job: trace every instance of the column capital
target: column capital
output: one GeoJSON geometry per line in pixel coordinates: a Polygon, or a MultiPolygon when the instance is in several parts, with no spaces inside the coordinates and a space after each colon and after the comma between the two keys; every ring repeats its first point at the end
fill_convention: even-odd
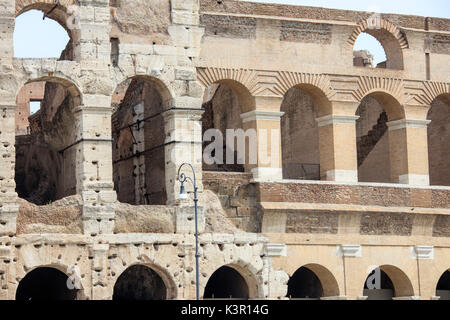
{"type": "Polygon", "coordinates": [[[268,111],[259,110],[255,110],[245,113],[241,114],[240,116],[244,124],[245,123],[260,120],[275,121],[279,121],[281,117],[285,114],[284,112],[268,111]]]}
{"type": "Polygon", "coordinates": [[[167,110],[162,113],[163,116],[165,120],[176,117],[181,118],[188,118],[194,121],[198,121],[202,119],[201,118],[205,110],[203,109],[199,109],[179,108],[172,108],[167,110]]]}
{"type": "Polygon", "coordinates": [[[351,115],[325,115],[327,116],[320,117],[315,120],[318,122],[318,126],[321,127],[327,126],[333,124],[353,124],[360,118],[359,116],[351,115]]]}
{"type": "Polygon", "coordinates": [[[398,120],[387,122],[387,126],[389,127],[389,131],[391,131],[403,129],[407,128],[412,129],[426,129],[431,122],[430,120],[426,120],[406,119],[401,119],[399,120],[398,120]]]}

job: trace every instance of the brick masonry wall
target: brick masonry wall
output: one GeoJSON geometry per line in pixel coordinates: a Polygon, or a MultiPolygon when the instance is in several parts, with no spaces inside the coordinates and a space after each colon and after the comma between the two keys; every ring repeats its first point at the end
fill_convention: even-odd
{"type": "MultiPolygon", "coordinates": [[[[200,12],[235,13],[253,15],[280,16],[288,18],[299,18],[319,20],[326,20],[345,21],[358,22],[369,17],[372,13],[357,11],[352,11],[314,7],[260,3],[256,3],[240,1],[228,1],[200,0],[200,12]]],[[[407,15],[383,14],[383,17],[395,24],[418,29],[425,29],[425,17],[407,15]]],[[[428,23],[431,30],[436,30],[445,31],[450,30],[448,20],[436,18],[431,18],[428,23]]]]}
{"type": "Polygon", "coordinates": [[[310,203],[335,204],[360,205],[390,207],[408,207],[431,208],[450,208],[450,191],[446,190],[403,188],[360,186],[315,184],[283,183],[257,183],[257,188],[259,192],[261,202],[287,202],[310,203]]]}
{"type": "Polygon", "coordinates": [[[260,212],[257,203],[257,196],[254,184],[250,184],[251,174],[241,173],[204,172],[203,173],[203,185],[205,189],[215,192],[218,196],[225,211],[227,216],[237,228],[241,229],[247,232],[260,232],[260,212]]]}

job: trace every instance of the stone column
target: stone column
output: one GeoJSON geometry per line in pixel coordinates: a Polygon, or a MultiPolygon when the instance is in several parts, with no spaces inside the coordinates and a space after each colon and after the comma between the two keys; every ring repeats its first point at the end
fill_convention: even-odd
{"type": "MultiPolygon", "coordinates": [[[[166,166],[165,170],[166,180],[167,200],[168,204],[175,204],[180,190],[180,184],[177,180],[177,175],[179,167],[184,163],[190,163],[194,168],[200,194],[203,190],[202,177],[202,132],[201,117],[204,111],[201,109],[180,109],[174,108],[167,111],[163,114],[165,123],[166,138],[165,145],[165,150],[166,166]]],[[[193,191],[191,184],[186,184],[186,191],[193,191]]],[[[192,172],[186,166],[186,174],[192,177],[192,172]]]]}
{"type": "MultiPolygon", "coordinates": [[[[112,151],[111,128],[111,108],[107,107],[103,108],[97,107],[80,107],[76,112],[78,134],[77,137],[76,153],[77,193],[82,195],[83,201],[83,229],[85,234],[97,235],[102,234],[112,234],[114,227],[114,204],[117,198],[114,189],[112,171],[112,151]]],[[[105,105],[110,105],[105,100],[105,105]]]]}
{"type": "Polygon", "coordinates": [[[391,182],[396,183],[414,185],[424,185],[426,186],[430,184],[429,177],[428,144],[427,128],[430,121],[424,120],[400,119],[402,120],[392,121],[387,123],[389,130],[389,139],[391,182]]]}
{"type": "Polygon", "coordinates": [[[266,98],[262,99],[257,99],[257,103],[260,105],[261,110],[256,110],[241,114],[243,128],[250,140],[246,142],[246,159],[245,163],[246,171],[250,171],[255,179],[276,180],[280,180],[283,178],[282,171],[282,157],[281,134],[281,118],[284,114],[283,112],[275,111],[280,109],[282,99],[277,97],[275,98],[266,98]],[[251,145],[255,143],[251,140],[256,134],[256,145],[251,145]]]}
{"type": "Polygon", "coordinates": [[[92,279],[91,284],[92,288],[91,295],[92,293],[91,300],[104,300],[111,299],[111,291],[109,286],[108,288],[108,258],[109,244],[94,244],[89,247],[90,254],[93,258],[92,260],[91,271],[92,279]]]}
{"type": "MultiPolygon", "coordinates": [[[[110,22],[111,16],[109,4],[109,0],[85,0],[80,3],[80,21],[79,25],[80,29],[73,29],[71,33],[74,45],[74,57],[76,61],[90,62],[90,67],[104,66],[109,64],[111,59],[110,52],[111,47],[109,34],[111,27],[110,22]]],[[[99,73],[98,77],[102,77],[99,73]]]]}
{"type": "Polygon", "coordinates": [[[0,105],[0,235],[14,235],[16,232],[16,220],[19,208],[17,201],[18,197],[15,189],[16,187],[15,180],[15,117],[14,104],[0,105]]]}
{"type": "Polygon", "coordinates": [[[344,115],[330,114],[317,119],[319,130],[319,140],[320,162],[321,180],[356,183],[358,182],[357,150],[356,141],[356,129],[355,122],[360,117],[353,115],[344,115]]]}
{"type": "MultiPolygon", "coordinates": [[[[13,58],[13,48],[14,50],[13,36],[15,20],[15,1],[11,0],[0,0],[0,35],[1,33],[0,42],[0,48],[3,48],[0,52],[0,59],[2,65],[11,65],[13,58]]],[[[3,68],[2,73],[6,72],[3,68]]]]}

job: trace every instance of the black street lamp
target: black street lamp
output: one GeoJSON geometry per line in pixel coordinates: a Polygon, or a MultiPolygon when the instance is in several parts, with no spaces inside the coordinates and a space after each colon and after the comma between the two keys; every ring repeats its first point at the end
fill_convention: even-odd
{"type": "Polygon", "coordinates": [[[198,201],[197,192],[198,188],[196,182],[196,176],[195,171],[192,165],[188,163],[183,163],[178,170],[178,179],[181,183],[180,192],[178,199],[184,200],[188,199],[188,195],[186,192],[184,184],[187,181],[191,182],[194,188],[194,193],[195,215],[195,227],[196,249],[195,253],[196,265],[196,300],[199,300],[199,245],[198,222],[198,201]],[[184,173],[181,173],[181,169],[185,166],[189,166],[192,170],[193,174],[193,180],[184,173]]]}

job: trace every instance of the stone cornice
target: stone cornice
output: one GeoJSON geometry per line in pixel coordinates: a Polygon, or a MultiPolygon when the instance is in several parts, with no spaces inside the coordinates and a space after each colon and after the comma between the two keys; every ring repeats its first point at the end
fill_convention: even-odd
{"type": "Polygon", "coordinates": [[[401,129],[409,128],[410,129],[422,129],[427,128],[427,126],[432,122],[429,120],[424,120],[406,119],[402,119],[400,120],[392,121],[387,123],[388,128],[389,126],[389,131],[393,131],[401,129]]]}
{"type": "Polygon", "coordinates": [[[357,120],[361,117],[358,116],[344,115],[328,115],[316,119],[317,122],[319,127],[322,127],[327,126],[333,124],[354,124],[356,120],[357,120]]]}
{"type": "Polygon", "coordinates": [[[281,117],[286,113],[282,112],[279,112],[267,111],[255,110],[250,112],[242,114],[241,115],[242,122],[245,123],[253,121],[263,120],[272,121],[279,121],[281,117]]]}

